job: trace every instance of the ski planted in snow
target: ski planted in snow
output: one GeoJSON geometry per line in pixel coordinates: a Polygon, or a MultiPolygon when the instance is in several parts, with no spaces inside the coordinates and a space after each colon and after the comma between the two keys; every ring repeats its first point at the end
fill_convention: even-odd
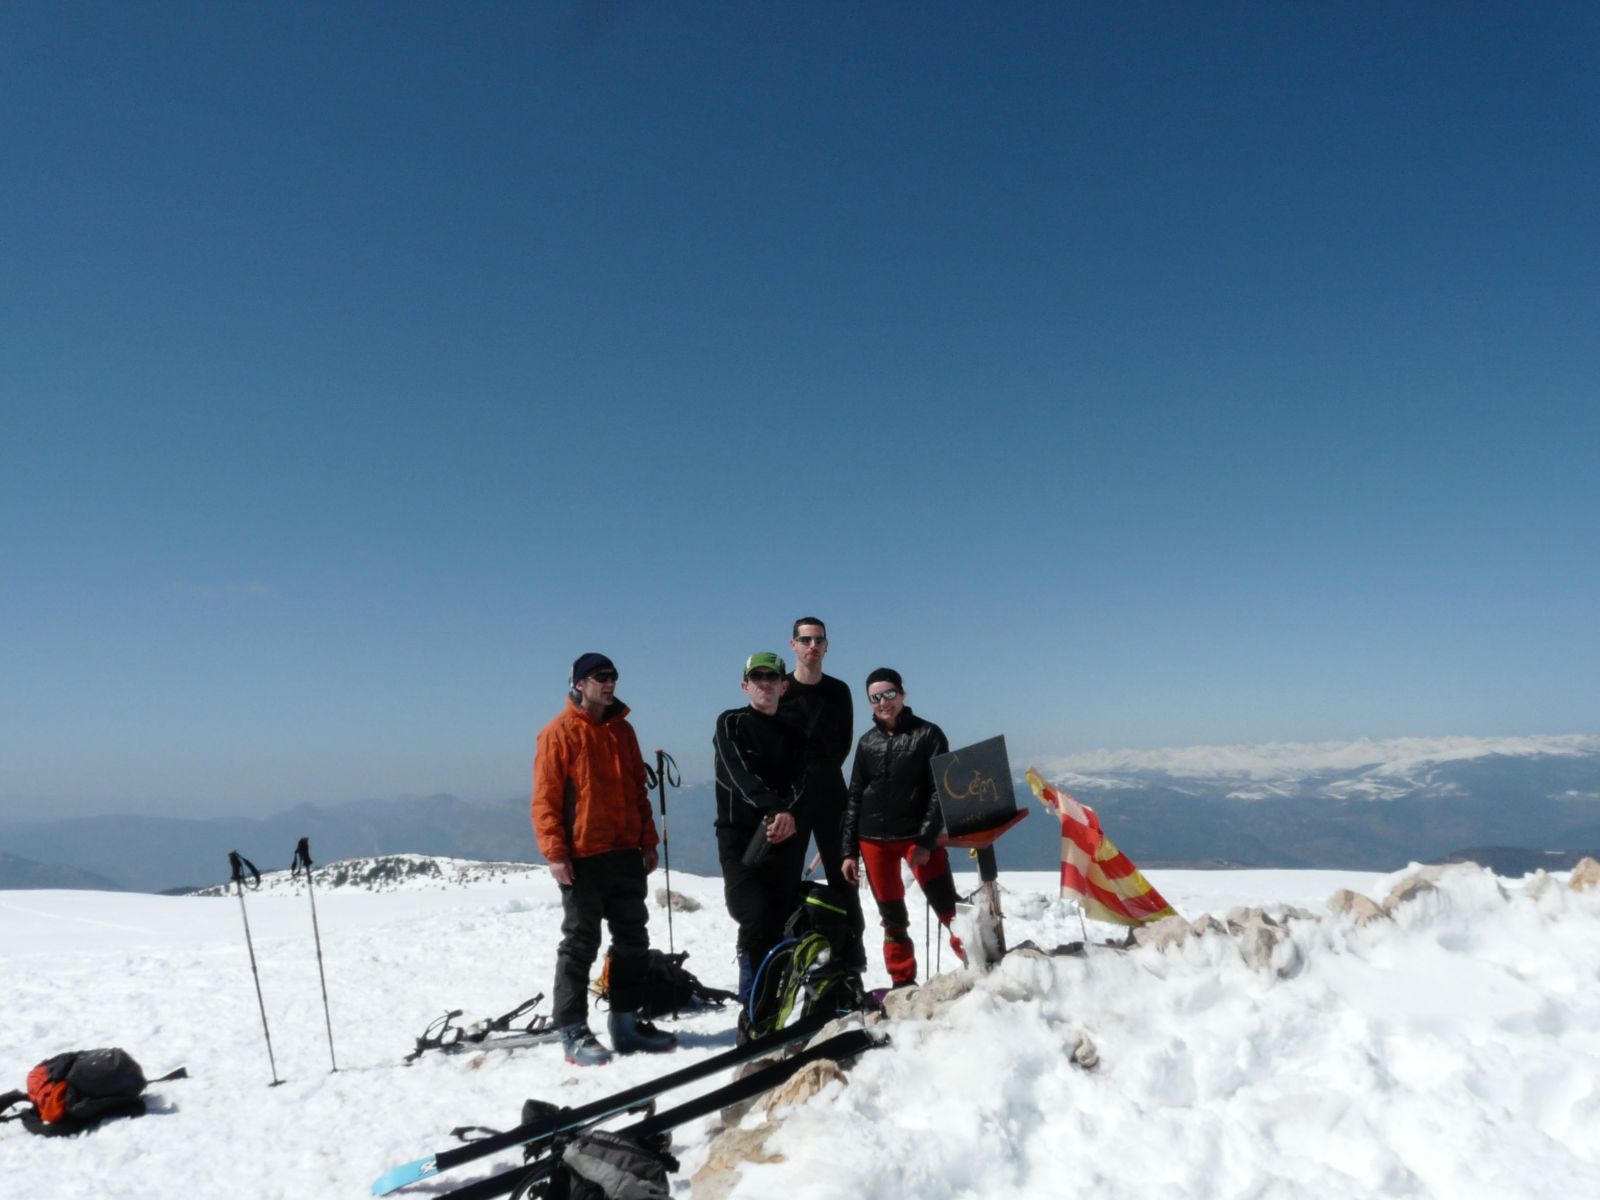
{"type": "MultiPolygon", "coordinates": [[[[833,1036],[790,1057],[776,1061],[701,1096],[617,1129],[618,1134],[645,1141],[689,1122],[710,1115],[730,1105],[753,1099],[783,1084],[813,1061],[847,1059],[888,1041],[864,1029],[854,1029],[833,1036]]],[[[510,1168],[442,1194],[438,1200],[490,1200],[516,1192],[522,1193],[552,1174],[561,1163],[560,1155],[550,1154],[537,1163],[510,1168]]]]}
{"type": "Polygon", "coordinates": [[[543,1144],[562,1134],[628,1111],[661,1094],[762,1056],[774,1050],[810,1038],[837,1017],[832,1012],[815,1014],[763,1037],[729,1049],[645,1083],[571,1109],[558,1116],[531,1122],[501,1133],[391,1168],[372,1183],[371,1194],[379,1196],[508,1147],[526,1144],[543,1144]]]}

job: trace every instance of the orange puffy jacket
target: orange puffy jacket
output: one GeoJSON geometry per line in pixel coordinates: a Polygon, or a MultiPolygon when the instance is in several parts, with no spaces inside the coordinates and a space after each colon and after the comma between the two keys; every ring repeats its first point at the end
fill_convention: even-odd
{"type": "Polygon", "coordinates": [[[657,846],[658,838],[651,812],[645,766],[634,731],[626,719],[628,707],[616,701],[601,720],[596,720],[570,699],[565,709],[545,726],[538,736],[534,767],[531,815],[539,849],[548,862],[568,861],[622,849],[643,849],[657,846]]]}

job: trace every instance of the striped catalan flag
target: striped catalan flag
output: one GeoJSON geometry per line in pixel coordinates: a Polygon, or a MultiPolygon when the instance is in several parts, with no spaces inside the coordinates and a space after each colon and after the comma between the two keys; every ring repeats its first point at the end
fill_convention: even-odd
{"type": "Polygon", "coordinates": [[[1103,832],[1094,811],[1048,783],[1030,766],[1025,776],[1037,797],[1061,818],[1061,896],[1078,896],[1087,915],[1097,920],[1133,926],[1175,915],[1175,911],[1103,832]]]}

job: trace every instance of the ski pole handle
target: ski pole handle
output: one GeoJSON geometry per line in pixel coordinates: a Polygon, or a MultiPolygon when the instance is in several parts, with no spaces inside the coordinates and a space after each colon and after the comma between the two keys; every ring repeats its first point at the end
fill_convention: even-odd
{"type": "Polygon", "coordinates": [[[252,887],[259,887],[260,881],[260,872],[251,861],[243,856],[236,850],[230,850],[228,856],[232,874],[230,882],[243,887],[245,876],[247,869],[253,877],[252,887]]]}

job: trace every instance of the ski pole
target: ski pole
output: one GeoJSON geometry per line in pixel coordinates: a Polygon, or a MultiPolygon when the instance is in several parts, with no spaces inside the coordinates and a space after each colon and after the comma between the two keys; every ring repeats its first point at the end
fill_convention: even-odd
{"type": "Polygon", "coordinates": [[[673,900],[670,873],[670,859],[667,820],[666,790],[669,785],[674,787],[681,786],[681,777],[674,759],[663,749],[657,748],[655,752],[657,763],[653,781],[658,790],[661,820],[661,848],[667,894],[667,918],[669,938],[669,954],[675,951],[672,920],[673,900]]]}
{"type": "Polygon", "coordinates": [[[335,1059],[321,943],[312,882],[312,861],[309,854],[309,837],[302,837],[297,844],[292,865],[292,878],[297,876],[303,867],[305,872],[308,898],[310,902],[317,959],[330,1055],[331,1070],[334,1074],[338,1070],[335,1059]]]}
{"type": "Polygon", "coordinates": [[[235,850],[231,850],[228,855],[232,872],[231,881],[236,887],[240,903],[251,966],[273,1079],[271,1086],[279,1086],[282,1081],[277,1077],[257,965],[244,899],[244,870],[248,869],[255,879],[252,887],[259,888],[260,872],[250,860],[246,859],[235,850]]]}

